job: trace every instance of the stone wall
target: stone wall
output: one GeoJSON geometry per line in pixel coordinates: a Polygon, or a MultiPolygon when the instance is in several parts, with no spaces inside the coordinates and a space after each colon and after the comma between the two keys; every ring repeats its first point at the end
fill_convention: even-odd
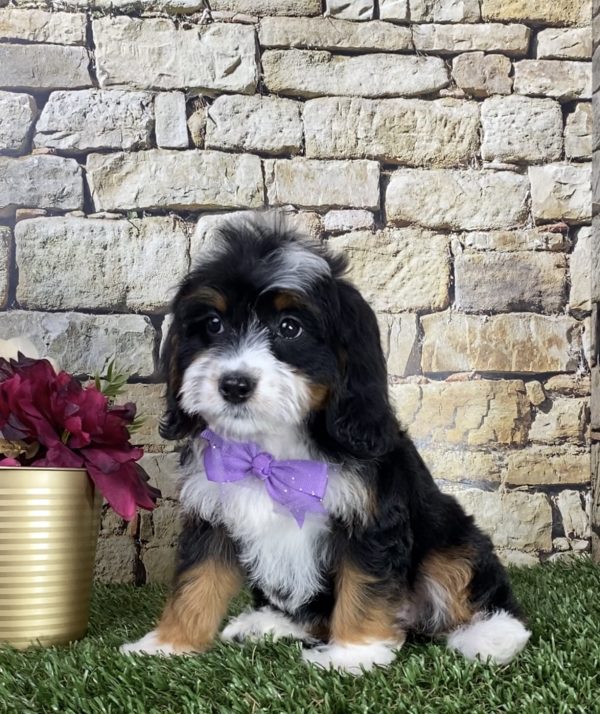
{"type": "Polygon", "coordinates": [[[177,457],[156,433],[161,390],[156,360],[173,287],[199,253],[223,211],[282,206],[302,230],[350,255],[350,273],[379,314],[394,403],[443,488],[454,493],[492,536],[505,561],[528,564],[590,549],[590,421],[592,62],[591,9],[588,0],[350,0],[246,0],[212,0],[212,16],[198,0],[0,0],[0,309],[0,335],[24,333],[68,369],[85,375],[114,351],[133,376],[128,392],[148,418],[140,438],[147,447],[146,465],[166,497],[159,510],[128,525],[108,514],[103,521],[97,576],[118,581],[160,581],[170,577],[177,519],[173,475],[177,457]]]}

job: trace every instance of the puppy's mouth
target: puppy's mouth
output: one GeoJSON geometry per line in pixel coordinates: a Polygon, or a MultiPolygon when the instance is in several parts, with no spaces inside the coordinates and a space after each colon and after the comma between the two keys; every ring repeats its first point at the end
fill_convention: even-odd
{"type": "Polygon", "coordinates": [[[224,413],[228,418],[232,418],[236,420],[246,420],[251,418],[251,408],[249,404],[238,405],[226,404],[225,407],[224,413]]]}

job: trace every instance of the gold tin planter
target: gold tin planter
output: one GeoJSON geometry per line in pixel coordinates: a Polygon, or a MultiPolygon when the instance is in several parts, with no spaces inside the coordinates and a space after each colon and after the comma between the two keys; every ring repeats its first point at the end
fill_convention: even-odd
{"type": "Polygon", "coordinates": [[[64,644],[81,638],[87,630],[91,590],[102,499],[83,469],[35,468],[0,467],[0,641],[21,648],[38,643],[44,645],[64,644]]]}

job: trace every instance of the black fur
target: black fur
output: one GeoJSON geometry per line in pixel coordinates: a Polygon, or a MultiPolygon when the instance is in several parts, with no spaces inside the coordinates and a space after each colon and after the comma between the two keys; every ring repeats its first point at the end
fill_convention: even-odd
{"type": "MultiPolygon", "coordinates": [[[[480,611],[504,610],[519,614],[506,574],[495,554],[490,539],[482,533],[453,497],[441,493],[409,437],[397,423],[388,399],[387,372],[375,315],[356,289],[343,278],[344,261],[315,245],[312,249],[329,263],[332,275],[320,277],[310,284],[302,298],[309,305],[298,309],[309,328],[306,337],[291,346],[274,343],[272,348],[278,358],[298,368],[317,384],[327,384],[330,393],[326,404],[309,415],[307,424],[311,439],[331,461],[350,465],[361,474],[372,497],[372,511],[365,524],[336,522],[332,524],[332,548],[335,554],[330,572],[324,574],[324,591],[290,615],[302,621],[326,624],[334,605],[334,584],[338,563],[348,560],[374,579],[374,596],[398,600],[414,586],[421,564],[429,554],[467,547],[473,553],[470,595],[474,608],[480,611]]],[[[163,359],[168,386],[166,412],[161,432],[168,439],[194,434],[203,424],[182,412],[177,395],[183,371],[207,344],[195,326],[202,309],[192,298],[199,286],[217,287],[227,295],[234,322],[246,320],[249,306],[262,310],[268,322],[268,304],[263,305],[263,290],[271,278],[271,256],[300,239],[283,229],[251,223],[226,227],[222,237],[225,248],[213,258],[195,268],[183,283],[173,305],[173,319],[163,359]]],[[[180,545],[180,571],[211,555],[235,559],[236,546],[221,529],[202,522],[186,522],[180,545]]],[[[258,602],[268,601],[270,593],[255,592],[258,602]]]]}

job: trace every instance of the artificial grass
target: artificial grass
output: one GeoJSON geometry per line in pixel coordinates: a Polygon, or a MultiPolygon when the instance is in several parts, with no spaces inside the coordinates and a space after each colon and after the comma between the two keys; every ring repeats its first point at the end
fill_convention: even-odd
{"type": "MultiPolygon", "coordinates": [[[[510,665],[503,667],[468,662],[439,643],[408,641],[390,669],[373,671],[359,678],[310,668],[299,660],[299,644],[292,642],[237,646],[220,644],[204,655],[180,658],[126,657],[117,653],[117,646],[145,634],[161,610],[165,591],[159,587],[101,586],[95,588],[89,634],[85,639],[66,648],[32,649],[22,653],[8,648],[0,649],[0,711],[15,714],[58,712],[62,714],[248,713],[253,712],[351,714],[357,713],[484,714],[503,712],[526,714],[600,713],[600,568],[585,560],[572,565],[556,564],[511,572],[515,589],[528,615],[533,634],[528,648],[510,665]]],[[[233,609],[238,610],[245,604],[242,598],[233,609]]]]}

